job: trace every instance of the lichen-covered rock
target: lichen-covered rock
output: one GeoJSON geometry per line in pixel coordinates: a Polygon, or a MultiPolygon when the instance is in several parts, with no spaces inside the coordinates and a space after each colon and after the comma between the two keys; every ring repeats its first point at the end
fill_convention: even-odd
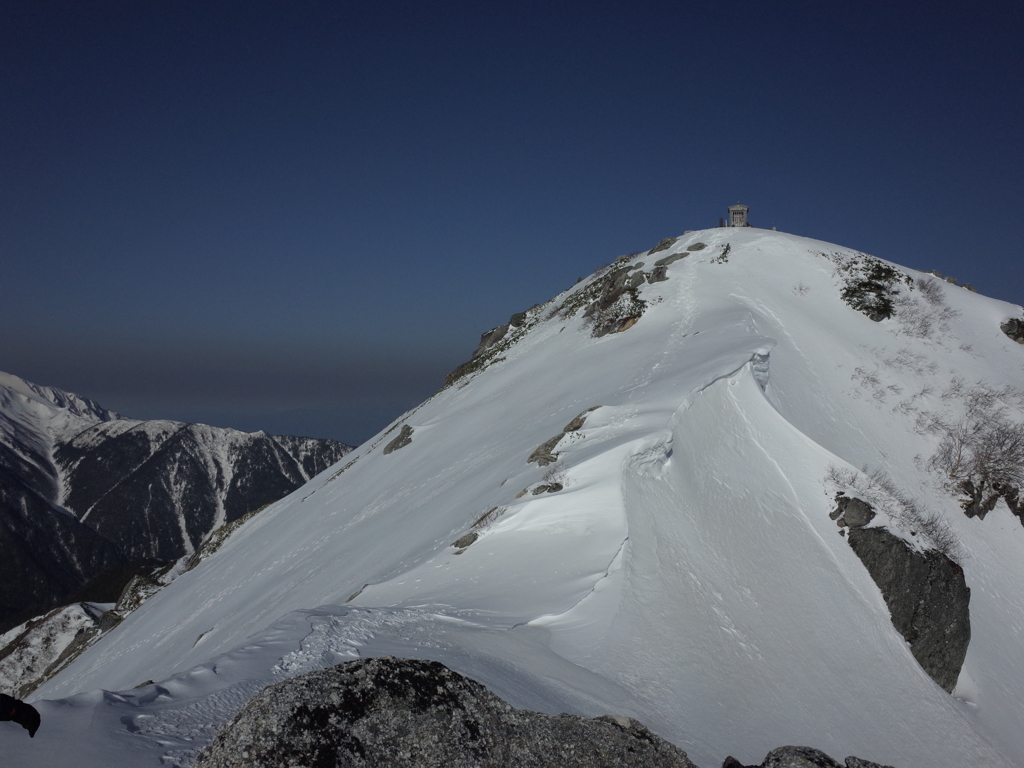
{"type": "Polygon", "coordinates": [[[453,542],[452,546],[458,549],[464,549],[471,545],[479,538],[479,534],[475,532],[471,532],[461,537],[454,542],[453,542]]]}
{"type": "Polygon", "coordinates": [[[554,482],[556,483],[543,484],[536,487],[532,490],[532,495],[539,495],[545,493],[555,493],[564,489],[563,483],[554,482]]]}
{"type": "Polygon", "coordinates": [[[270,686],[253,698],[233,720],[224,727],[196,761],[197,768],[278,768],[305,766],[320,768],[469,768],[488,765],[527,768],[696,768],[683,751],[653,734],[638,722],[620,717],[589,719],[568,714],[553,716],[513,708],[478,683],[454,672],[437,662],[386,658],[351,661],[270,686]]]}
{"type": "Polygon", "coordinates": [[[646,280],[646,274],[639,269],[639,264],[615,264],[588,285],[571,293],[555,312],[563,318],[571,317],[582,308],[585,325],[591,329],[592,336],[599,337],[626,330],[634,325],[643,314],[647,305],[639,296],[638,289],[646,280]]]}
{"type": "Polygon", "coordinates": [[[891,766],[883,765],[869,761],[854,756],[850,756],[845,759],[845,768],[894,768],[891,766]]]}
{"type": "Polygon", "coordinates": [[[970,590],[966,584],[963,571],[955,562],[937,551],[916,552],[907,543],[884,528],[852,528],[847,539],[879,588],[890,612],[893,625],[909,644],[913,655],[920,665],[942,688],[951,693],[957,682],[971,636],[969,610],[970,590]]]}
{"type": "Polygon", "coordinates": [[[402,425],[398,436],[388,443],[383,450],[384,455],[389,454],[408,445],[412,442],[413,429],[407,425],[402,425]]]}
{"type": "Polygon", "coordinates": [[[596,284],[598,288],[598,295],[584,310],[584,319],[592,328],[592,335],[597,338],[626,330],[634,325],[646,309],[646,302],[638,296],[637,289],[646,279],[646,275],[641,271],[636,271],[630,276],[625,268],[602,277],[596,284]]]}
{"type": "Polygon", "coordinates": [[[667,266],[657,266],[647,274],[647,281],[652,284],[657,282],[668,281],[667,266]]]}
{"type": "Polygon", "coordinates": [[[836,520],[838,525],[853,528],[863,527],[869,524],[875,517],[875,513],[871,505],[860,499],[839,495],[837,499],[837,507],[829,516],[836,520]]]}
{"type": "Polygon", "coordinates": [[[602,406],[593,406],[575,417],[564,427],[562,432],[546,441],[533,451],[527,459],[528,463],[536,463],[542,467],[557,461],[559,455],[554,449],[565,435],[569,433],[579,431],[584,425],[588,414],[602,406]]]}
{"type": "MultiPolygon", "coordinates": [[[[725,759],[722,768],[844,768],[838,762],[819,750],[813,748],[800,746],[784,746],[771,751],[759,766],[745,766],[731,756],[725,759]]],[[[851,756],[845,759],[845,768],[893,768],[851,756]]]]}
{"type": "Polygon", "coordinates": [[[843,768],[840,764],[821,751],[813,748],[801,746],[784,746],[771,751],[766,757],[762,764],[761,768],[843,768]]]}
{"type": "Polygon", "coordinates": [[[676,253],[664,257],[655,261],[655,267],[666,267],[669,265],[690,255],[688,251],[676,253]]]}
{"type": "Polygon", "coordinates": [[[648,254],[652,254],[666,250],[676,243],[679,238],[666,238],[658,242],[656,246],[648,251],[648,254]]]}
{"type": "Polygon", "coordinates": [[[557,461],[558,457],[558,453],[554,451],[555,447],[565,434],[564,432],[546,441],[533,451],[527,459],[527,463],[537,463],[541,468],[557,461]]]}

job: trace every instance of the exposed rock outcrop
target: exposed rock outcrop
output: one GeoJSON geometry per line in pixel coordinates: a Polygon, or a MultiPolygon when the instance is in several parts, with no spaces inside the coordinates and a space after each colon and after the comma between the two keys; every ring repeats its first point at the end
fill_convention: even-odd
{"type": "Polygon", "coordinates": [[[652,254],[667,250],[677,242],[679,238],[664,238],[654,247],[648,251],[648,255],[652,255],[652,254]]]}
{"type": "Polygon", "coordinates": [[[569,297],[559,310],[563,315],[570,316],[582,305],[584,321],[591,329],[592,336],[599,337],[626,330],[634,325],[644,313],[647,303],[639,297],[638,288],[646,282],[647,276],[638,265],[626,264],[614,267],[585,288],[569,297]]]}
{"type": "Polygon", "coordinates": [[[435,662],[385,657],[352,661],[269,686],[254,697],[199,756],[196,768],[272,768],[294,766],[389,768],[471,768],[486,765],[526,768],[696,768],[683,751],[657,736],[636,721],[622,717],[585,718],[566,714],[554,716],[513,708],[478,683],[435,662]]]}
{"type": "Polygon", "coordinates": [[[546,441],[533,451],[527,459],[527,463],[536,463],[542,467],[556,462],[559,454],[554,449],[566,434],[578,431],[583,427],[588,414],[601,406],[594,406],[579,414],[564,427],[562,432],[546,441]]]}
{"type": "Polygon", "coordinates": [[[533,451],[527,459],[527,463],[536,463],[541,467],[546,466],[557,461],[558,453],[553,450],[565,434],[565,431],[546,441],[533,451]]]}
{"type": "Polygon", "coordinates": [[[838,507],[830,514],[830,518],[836,520],[837,524],[842,527],[859,528],[867,525],[875,518],[875,513],[871,505],[860,499],[839,494],[836,499],[838,507]]]}
{"type": "Polygon", "coordinates": [[[514,313],[507,322],[482,334],[480,342],[470,359],[446,375],[444,387],[448,387],[467,376],[484,370],[491,364],[503,359],[500,354],[513,345],[538,321],[539,304],[523,312],[514,313]]]}
{"type": "Polygon", "coordinates": [[[901,539],[883,528],[851,528],[848,537],[849,543],[879,588],[891,614],[892,623],[909,644],[913,655],[920,665],[942,688],[951,693],[956,685],[971,636],[969,610],[970,589],[966,585],[963,570],[946,556],[936,551],[917,552],[901,539]]]}
{"type": "Polygon", "coordinates": [[[471,545],[479,538],[479,534],[475,532],[471,532],[461,537],[454,542],[451,545],[457,549],[463,550],[471,545]]]}
{"type": "Polygon", "coordinates": [[[1024,344],[1024,318],[1010,318],[1000,325],[1001,330],[1012,340],[1020,344],[1024,344]]]}
{"type": "MultiPolygon", "coordinates": [[[[844,768],[841,764],[819,750],[813,748],[800,746],[784,746],[771,751],[759,766],[745,766],[730,756],[724,762],[722,768],[844,768]]],[[[852,756],[845,758],[845,768],[893,768],[852,756]]]]}
{"type": "Polygon", "coordinates": [[[496,344],[503,339],[509,330],[510,324],[504,324],[482,334],[480,342],[477,348],[472,354],[471,359],[475,359],[479,357],[496,344]]]}
{"type": "Polygon", "coordinates": [[[79,637],[96,632],[102,612],[89,604],[77,603],[59,608],[25,623],[0,636],[0,689],[19,699],[24,698],[33,691],[46,672],[79,637]]]}
{"type": "Polygon", "coordinates": [[[408,445],[412,442],[413,428],[407,425],[402,425],[398,436],[388,443],[383,450],[384,455],[389,454],[408,445]]]}

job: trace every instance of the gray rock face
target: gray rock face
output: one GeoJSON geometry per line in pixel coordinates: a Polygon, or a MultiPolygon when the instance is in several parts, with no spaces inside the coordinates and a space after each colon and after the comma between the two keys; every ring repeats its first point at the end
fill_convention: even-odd
{"type": "Polygon", "coordinates": [[[912,653],[920,665],[942,688],[951,693],[957,682],[971,636],[969,610],[970,590],[966,585],[963,570],[946,556],[936,551],[916,552],[901,539],[882,528],[851,528],[848,541],[878,586],[889,609],[893,625],[910,645],[912,653]]]}
{"type": "Polygon", "coordinates": [[[771,751],[766,757],[762,764],[762,768],[843,768],[840,764],[821,751],[810,747],[794,746],[784,746],[771,751]]]}
{"type": "Polygon", "coordinates": [[[845,759],[845,764],[846,768],[894,768],[891,766],[883,765],[858,758],[859,757],[850,756],[845,759]]]}
{"type": "Polygon", "coordinates": [[[1009,338],[1018,343],[1024,344],[1024,319],[1020,318],[1011,318],[1001,324],[1000,328],[1009,338]]]}
{"type": "Polygon", "coordinates": [[[667,266],[657,266],[648,273],[647,278],[648,282],[652,284],[658,282],[668,281],[667,266]]]}
{"type": "Polygon", "coordinates": [[[836,520],[838,525],[853,528],[863,527],[869,524],[875,517],[875,513],[873,509],[868,503],[856,498],[841,496],[837,498],[837,507],[829,516],[836,520]]]}
{"type": "Polygon", "coordinates": [[[479,537],[478,533],[473,532],[465,535],[453,542],[452,546],[458,549],[464,549],[473,544],[479,537]]]}
{"type": "Polygon", "coordinates": [[[639,297],[637,289],[646,279],[646,274],[639,270],[629,273],[634,267],[624,266],[610,271],[592,284],[591,290],[595,295],[584,311],[584,318],[592,327],[592,336],[599,337],[627,330],[643,315],[647,305],[645,301],[639,297]]]}
{"type": "Polygon", "coordinates": [[[649,255],[663,251],[668,249],[677,242],[679,238],[664,238],[656,246],[648,251],[649,255]]]}
{"type": "Polygon", "coordinates": [[[400,430],[399,435],[387,444],[383,450],[383,454],[387,455],[408,445],[412,442],[413,429],[407,425],[403,425],[400,430]]]}
{"type": "Polygon", "coordinates": [[[800,746],[784,746],[771,751],[766,757],[762,764],[761,768],[843,768],[840,764],[821,751],[813,748],[800,746]]]}
{"type": "Polygon", "coordinates": [[[542,467],[557,461],[559,455],[554,449],[565,435],[569,433],[579,431],[584,425],[588,414],[601,406],[593,406],[578,415],[565,426],[562,432],[546,441],[535,449],[527,459],[527,463],[536,463],[542,467]]]}
{"type": "MultiPolygon", "coordinates": [[[[762,764],[758,766],[744,766],[732,757],[727,757],[721,768],[844,768],[838,762],[819,750],[808,747],[798,746],[784,746],[771,751],[766,757],[762,764]]],[[[851,756],[845,759],[845,768],[893,768],[851,756]]]]}
{"type": "Polygon", "coordinates": [[[532,490],[532,495],[539,495],[545,493],[555,493],[561,491],[564,487],[562,483],[554,482],[556,483],[542,484],[532,490]]]}
{"type": "Polygon", "coordinates": [[[503,339],[509,330],[510,324],[503,324],[481,335],[481,339],[479,345],[470,358],[475,359],[479,357],[496,344],[503,339]]]}
{"type": "Polygon", "coordinates": [[[564,432],[546,441],[533,451],[527,459],[527,463],[537,463],[541,468],[557,461],[558,457],[558,453],[554,451],[555,447],[565,434],[564,432]]]}
{"type": "Polygon", "coordinates": [[[696,768],[685,753],[629,718],[586,718],[570,715],[551,716],[510,707],[483,687],[436,662],[379,658],[345,663],[273,685],[261,692],[221,731],[199,757],[196,768],[282,768],[299,765],[326,768],[470,768],[481,766],[515,766],[519,768],[696,768]]]}

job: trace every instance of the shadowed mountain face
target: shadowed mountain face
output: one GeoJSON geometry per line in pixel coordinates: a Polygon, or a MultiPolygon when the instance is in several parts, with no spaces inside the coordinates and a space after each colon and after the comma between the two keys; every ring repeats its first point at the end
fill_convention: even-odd
{"type": "MultiPolygon", "coordinates": [[[[56,604],[59,598],[72,592],[98,573],[125,564],[123,556],[117,547],[42,495],[14,471],[3,465],[0,469],[0,607],[0,631],[14,624],[19,617],[25,617],[56,604]]],[[[6,446],[0,446],[0,457],[8,458],[12,451],[6,446]]]]}
{"type": "Polygon", "coordinates": [[[149,557],[170,560],[192,552],[212,529],[286,495],[345,455],[349,447],[332,441],[307,438],[280,438],[260,433],[245,433],[206,426],[164,421],[134,422],[122,421],[96,424],[56,447],[53,455],[66,489],[63,505],[85,524],[119,546],[130,559],[149,557]]]}
{"type": "Polygon", "coordinates": [[[0,374],[0,553],[0,628],[56,605],[95,577],[141,559],[171,560],[192,553],[215,528],[285,496],[345,455],[352,448],[336,441],[253,433],[168,421],[137,421],[121,417],[69,392],[37,386],[7,374],[0,374]]]}

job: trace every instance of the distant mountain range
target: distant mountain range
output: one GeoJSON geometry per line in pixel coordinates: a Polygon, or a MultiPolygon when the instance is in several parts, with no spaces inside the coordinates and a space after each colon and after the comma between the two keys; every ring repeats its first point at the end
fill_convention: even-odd
{"type": "Polygon", "coordinates": [[[56,388],[36,385],[0,371],[0,553],[0,632],[21,620],[73,598],[112,601],[133,572],[155,561],[168,561],[192,553],[214,529],[289,493],[348,453],[352,447],[333,440],[271,435],[163,420],[141,421],[123,417],[88,399],[56,388]]]}

